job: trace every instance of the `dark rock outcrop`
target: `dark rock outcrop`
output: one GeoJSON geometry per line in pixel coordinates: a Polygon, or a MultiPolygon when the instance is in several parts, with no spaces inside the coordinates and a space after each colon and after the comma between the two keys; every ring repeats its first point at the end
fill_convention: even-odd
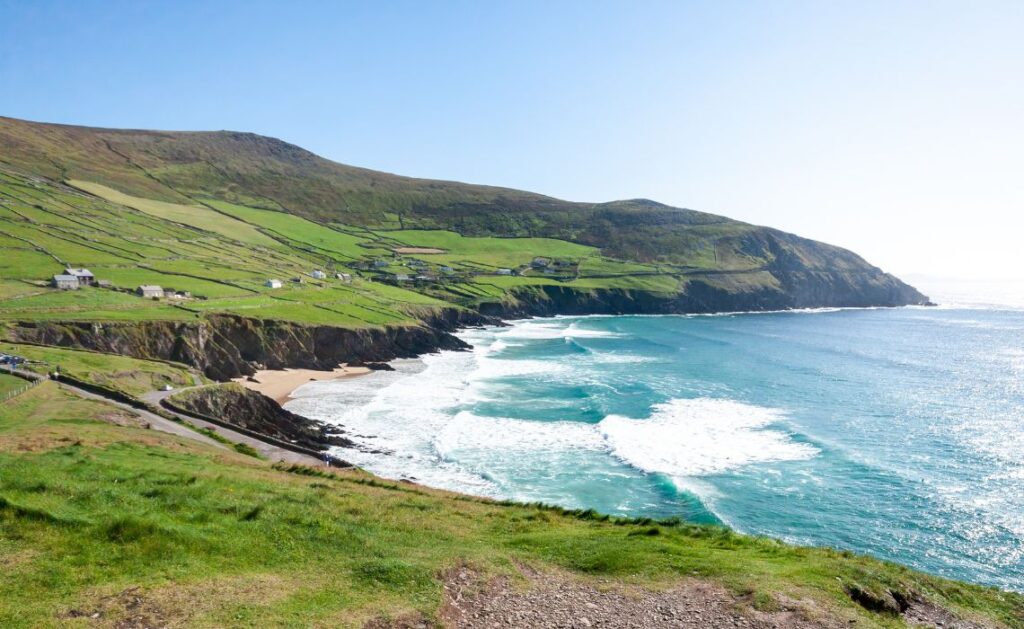
{"type": "Polygon", "coordinates": [[[340,428],[327,426],[321,423],[287,411],[270,398],[236,384],[230,383],[189,390],[173,396],[169,401],[175,406],[187,412],[209,417],[253,432],[314,450],[321,450],[328,446],[354,446],[353,442],[339,434],[340,428]]]}

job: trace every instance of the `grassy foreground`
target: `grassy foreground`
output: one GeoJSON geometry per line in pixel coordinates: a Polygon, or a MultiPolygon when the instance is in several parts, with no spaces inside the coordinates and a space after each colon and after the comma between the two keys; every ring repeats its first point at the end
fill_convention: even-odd
{"type": "Polygon", "coordinates": [[[963,615],[1024,627],[1024,597],[930,577],[896,565],[824,549],[798,548],[713,528],[656,522],[628,522],[534,506],[504,505],[377,479],[359,471],[326,476],[307,469],[279,470],[270,463],[126,424],[123,412],[99,402],[81,400],[47,383],[0,406],[0,627],[83,626],[96,624],[113,625],[129,611],[116,603],[126,590],[143,599],[143,608],[165,622],[203,626],[357,626],[373,618],[394,618],[413,612],[435,619],[443,597],[441,578],[446,570],[466,563],[488,574],[514,574],[517,562],[542,570],[563,569],[584,579],[598,576],[645,587],[667,587],[683,578],[698,577],[720,582],[751,605],[768,610],[784,598],[812,601],[816,609],[858,626],[903,626],[898,616],[869,612],[850,600],[849,589],[921,596],[963,615]]]}

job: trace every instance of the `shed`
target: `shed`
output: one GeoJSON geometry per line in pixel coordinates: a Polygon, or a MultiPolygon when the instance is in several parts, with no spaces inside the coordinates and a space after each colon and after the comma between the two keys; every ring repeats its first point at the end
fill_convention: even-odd
{"type": "Polygon", "coordinates": [[[323,271],[319,270],[314,270],[311,272],[311,276],[315,279],[321,280],[326,279],[326,275],[323,271]]]}
{"type": "Polygon", "coordinates": [[[263,286],[274,289],[281,288],[283,283],[277,279],[267,279],[263,286]]]}
{"type": "Polygon", "coordinates": [[[512,273],[511,269],[503,268],[497,270],[497,275],[504,275],[502,276],[512,275],[512,273]]]}
{"type": "Polygon", "coordinates": [[[335,278],[344,282],[352,282],[352,275],[348,273],[336,273],[335,278]]]}
{"type": "Polygon", "coordinates": [[[164,296],[164,291],[159,285],[140,285],[136,290],[137,294],[145,298],[159,298],[164,296]]]}
{"type": "Polygon", "coordinates": [[[76,276],[68,274],[58,274],[53,276],[52,283],[55,288],[63,290],[77,290],[80,286],[78,278],[76,276]]]}
{"type": "Polygon", "coordinates": [[[82,268],[73,268],[69,267],[65,269],[65,274],[71,276],[75,277],[80,286],[87,286],[92,285],[95,281],[95,277],[88,269],[82,268]]]}

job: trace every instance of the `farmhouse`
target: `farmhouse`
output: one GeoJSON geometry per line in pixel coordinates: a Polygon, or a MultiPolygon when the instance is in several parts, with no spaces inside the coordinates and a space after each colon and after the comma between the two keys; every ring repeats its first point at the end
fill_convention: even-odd
{"type": "Polygon", "coordinates": [[[79,287],[79,281],[76,276],[68,274],[58,274],[53,276],[52,283],[55,288],[63,290],[77,290],[79,287]]]}
{"type": "Polygon", "coordinates": [[[145,298],[159,298],[164,296],[164,291],[159,285],[140,285],[136,290],[137,294],[145,298]]]}
{"type": "Polygon", "coordinates": [[[92,285],[95,281],[95,277],[88,269],[82,268],[69,268],[71,267],[65,269],[65,274],[76,278],[80,286],[87,286],[92,285]]]}
{"type": "Polygon", "coordinates": [[[282,288],[282,282],[277,279],[267,279],[263,286],[274,289],[282,288]]]}
{"type": "Polygon", "coordinates": [[[326,279],[326,275],[323,271],[319,270],[314,270],[311,272],[311,276],[315,279],[321,280],[326,279]]]}

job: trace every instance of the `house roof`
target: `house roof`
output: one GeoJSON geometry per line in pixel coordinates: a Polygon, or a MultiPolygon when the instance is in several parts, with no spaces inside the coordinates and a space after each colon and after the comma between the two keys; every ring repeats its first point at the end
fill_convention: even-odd
{"type": "Polygon", "coordinates": [[[57,274],[53,276],[54,281],[77,281],[77,277],[73,275],[63,274],[57,274]]]}
{"type": "Polygon", "coordinates": [[[149,291],[164,291],[161,287],[157,285],[140,285],[138,289],[144,292],[149,291]]]}
{"type": "Polygon", "coordinates": [[[69,268],[71,267],[65,269],[66,274],[74,277],[85,276],[92,277],[93,275],[88,269],[82,268],[69,268]]]}

